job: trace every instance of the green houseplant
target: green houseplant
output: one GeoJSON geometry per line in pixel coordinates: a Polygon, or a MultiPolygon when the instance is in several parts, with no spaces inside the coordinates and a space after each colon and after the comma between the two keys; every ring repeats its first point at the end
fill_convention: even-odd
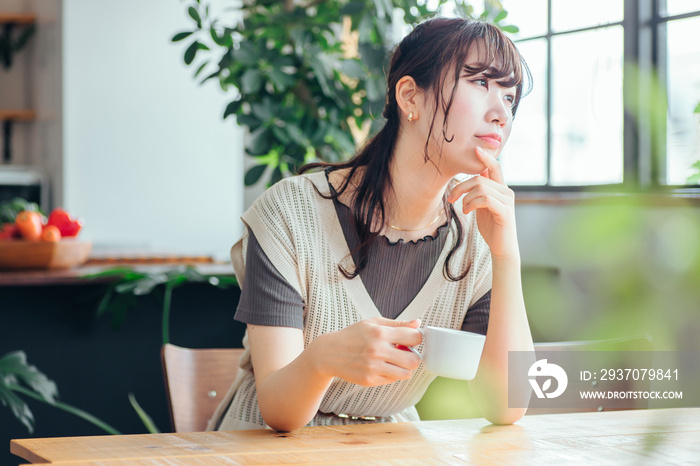
{"type": "MultiPolygon", "coordinates": [[[[238,124],[246,127],[250,134],[245,151],[259,162],[247,171],[245,185],[255,184],[271,166],[269,185],[274,183],[303,164],[312,160],[339,161],[350,156],[374,126],[380,125],[386,85],[384,70],[389,51],[399,39],[392,33],[399,27],[415,23],[436,13],[423,2],[416,0],[244,0],[240,8],[241,20],[235,24],[226,24],[211,13],[208,5],[198,0],[188,2],[187,12],[193,23],[193,29],[177,33],[171,40],[190,42],[184,52],[184,63],[197,68],[194,77],[202,83],[215,78],[230,97],[222,118],[235,115],[238,124]]],[[[517,27],[501,24],[508,15],[499,0],[486,0],[480,18],[490,20],[507,32],[517,32],[517,27]]],[[[475,9],[464,0],[453,1],[456,15],[473,16],[475,9]]],[[[448,1],[437,0],[433,6],[440,10],[448,1]]]]}
{"type": "MultiPolygon", "coordinates": [[[[687,184],[700,184],[700,159],[690,166],[695,169],[695,173],[691,174],[686,181],[687,184]]],[[[694,110],[694,114],[700,115],[700,103],[698,103],[694,110]]]]}

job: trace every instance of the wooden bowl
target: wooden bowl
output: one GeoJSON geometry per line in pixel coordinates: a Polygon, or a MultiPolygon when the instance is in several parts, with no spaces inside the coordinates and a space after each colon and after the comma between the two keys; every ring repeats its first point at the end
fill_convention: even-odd
{"type": "Polygon", "coordinates": [[[73,239],[63,239],[58,242],[29,241],[25,240],[8,240],[0,241],[0,269],[64,269],[80,265],[86,262],[92,249],[92,243],[73,239]]]}

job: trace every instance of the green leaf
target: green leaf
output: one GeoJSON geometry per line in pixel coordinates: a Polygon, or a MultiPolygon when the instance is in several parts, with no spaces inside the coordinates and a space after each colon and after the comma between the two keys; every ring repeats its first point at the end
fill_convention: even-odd
{"type": "Polygon", "coordinates": [[[184,54],[184,62],[188,65],[190,65],[194,60],[196,56],[196,54],[199,49],[199,42],[195,41],[188,47],[184,54]]]}
{"type": "Polygon", "coordinates": [[[367,98],[371,101],[377,101],[382,99],[385,93],[386,84],[383,78],[377,77],[371,77],[366,80],[365,85],[367,93],[367,98]]]}
{"type": "Polygon", "coordinates": [[[282,171],[280,167],[281,166],[276,166],[273,171],[268,182],[268,185],[271,186],[275,184],[280,181],[283,177],[282,171]]]}
{"type": "Polygon", "coordinates": [[[317,54],[309,59],[309,63],[312,69],[313,69],[314,75],[320,86],[325,96],[331,97],[333,94],[331,91],[331,85],[328,78],[328,71],[325,64],[317,54]]]}
{"type": "Polygon", "coordinates": [[[270,63],[275,67],[279,68],[286,67],[295,67],[296,63],[295,59],[291,56],[286,55],[282,55],[275,58],[270,63]]]}
{"type": "Polygon", "coordinates": [[[96,311],[96,317],[100,317],[105,313],[108,308],[115,291],[116,284],[112,284],[108,286],[107,291],[102,298],[99,303],[96,311]]]}
{"type": "Polygon", "coordinates": [[[256,165],[248,170],[245,175],[244,180],[244,185],[249,186],[256,184],[259,180],[265,171],[268,165],[256,165]]]}
{"type": "Polygon", "coordinates": [[[365,2],[361,1],[353,0],[342,6],[340,13],[341,16],[348,15],[352,16],[357,14],[363,12],[365,8],[365,2]]]}
{"type": "Polygon", "coordinates": [[[685,184],[690,185],[695,185],[700,184],[700,173],[696,173],[688,177],[685,184]]]}
{"type": "Polygon", "coordinates": [[[497,23],[503,20],[508,16],[508,12],[504,9],[497,14],[493,21],[495,23],[497,23]]]}
{"type": "Polygon", "coordinates": [[[14,376],[18,382],[26,385],[36,392],[48,402],[53,403],[58,395],[57,386],[46,375],[41,372],[34,366],[27,363],[26,354],[22,351],[15,351],[5,354],[0,360],[0,379],[3,379],[10,375],[14,376]]]}
{"type": "Polygon", "coordinates": [[[296,82],[296,78],[285,73],[279,69],[275,68],[270,71],[269,76],[270,79],[277,89],[277,90],[281,92],[285,90],[296,82]]]}
{"type": "Polygon", "coordinates": [[[698,103],[694,110],[694,113],[700,113],[700,103],[698,103]]]}
{"type": "Polygon", "coordinates": [[[368,75],[366,71],[362,65],[359,60],[353,59],[348,60],[344,60],[342,63],[342,70],[344,74],[351,78],[360,79],[364,78],[368,75]]]}
{"type": "Polygon", "coordinates": [[[517,26],[511,25],[507,25],[505,26],[500,26],[500,29],[506,33],[515,34],[519,32],[519,28],[517,26]]]}
{"type": "Polygon", "coordinates": [[[113,330],[118,330],[122,325],[126,318],[128,311],[136,307],[137,303],[137,297],[132,293],[115,293],[104,311],[104,313],[110,315],[110,325],[113,330]]]}
{"type": "Polygon", "coordinates": [[[241,78],[241,91],[245,94],[254,94],[260,91],[263,81],[262,76],[262,72],[258,69],[247,69],[241,78]]]}
{"type": "Polygon", "coordinates": [[[250,138],[247,144],[246,151],[249,155],[263,155],[269,152],[272,146],[272,132],[267,128],[261,127],[251,133],[250,138]]]}
{"type": "Polygon", "coordinates": [[[188,31],[190,32],[181,32],[175,35],[171,40],[173,42],[178,42],[188,37],[192,34],[193,34],[193,31],[188,31]]]}
{"type": "Polygon", "coordinates": [[[243,102],[243,100],[236,100],[229,103],[226,108],[223,115],[223,119],[225,119],[231,115],[235,115],[237,113],[241,106],[243,102]]]}
{"type": "Polygon", "coordinates": [[[695,162],[690,167],[696,169],[697,172],[689,176],[686,181],[685,184],[692,185],[700,184],[700,160],[695,162]]]}
{"type": "Polygon", "coordinates": [[[238,282],[235,276],[217,275],[209,276],[207,281],[212,285],[222,289],[227,289],[233,286],[238,287],[238,282]]]}
{"type": "Polygon", "coordinates": [[[267,121],[271,120],[275,115],[279,116],[277,110],[279,110],[276,105],[272,103],[271,99],[265,98],[262,103],[255,103],[251,104],[251,108],[253,115],[262,121],[267,121]]]}
{"type": "Polygon", "coordinates": [[[242,42],[239,49],[234,52],[235,60],[239,61],[243,65],[248,67],[256,65],[258,61],[258,55],[255,49],[255,46],[249,42],[242,42]]]}
{"type": "MultiPolygon", "coordinates": [[[[81,276],[82,279],[91,280],[95,279],[99,279],[111,277],[125,277],[130,274],[136,273],[131,268],[127,267],[117,267],[110,269],[104,271],[92,274],[88,274],[81,276]]],[[[143,274],[138,274],[139,276],[143,276],[143,274]]]]}
{"type": "Polygon", "coordinates": [[[135,397],[132,392],[129,392],[128,396],[131,404],[134,409],[149,433],[160,433],[160,431],[157,427],[152,419],[143,409],[137,401],[135,397]]]}
{"type": "Polygon", "coordinates": [[[309,146],[310,142],[308,138],[304,133],[302,129],[292,122],[288,122],[286,126],[286,131],[289,136],[298,144],[303,147],[309,146]]]}
{"type": "Polygon", "coordinates": [[[54,407],[74,415],[81,418],[106,431],[107,433],[115,435],[121,435],[121,433],[103,421],[80,409],[62,402],[57,401],[50,403],[42,397],[32,391],[16,385],[9,385],[6,387],[13,391],[41,402],[49,404],[54,407]]]}
{"type": "Polygon", "coordinates": [[[201,18],[198,11],[193,7],[192,6],[188,8],[188,10],[189,16],[194,20],[196,21],[198,29],[199,28],[201,28],[202,24],[201,18]]]}
{"type": "Polygon", "coordinates": [[[20,398],[7,388],[0,384],[0,401],[3,406],[9,407],[16,419],[18,419],[27,429],[30,434],[34,432],[34,418],[30,409],[20,398]]]}
{"type": "Polygon", "coordinates": [[[374,45],[370,43],[360,43],[358,47],[362,61],[369,69],[381,72],[386,55],[385,51],[382,47],[374,45]]]}
{"type": "Polygon", "coordinates": [[[211,79],[220,75],[221,74],[221,70],[217,70],[206,77],[199,83],[201,85],[205,83],[207,81],[211,79]]]}
{"type": "Polygon", "coordinates": [[[281,142],[284,145],[286,145],[292,142],[292,141],[288,134],[287,133],[285,128],[276,126],[273,126],[271,129],[273,134],[277,140],[281,142]]]}
{"type": "Polygon", "coordinates": [[[391,11],[391,7],[390,3],[388,6],[389,6],[388,12],[384,0],[374,0],[373,2],[374,4],[376,17],[380,19],[384,19],[390,12],[391,11]]]}
{"type": "Polygon", "coordinates": [[[214,27],[210,27],[210,34],[214,43],[220,46],[226,46],[226,42],[225,38],[219,36],[217,32],[214,27]]]}
{"type": "Polygon", "coordinates": [[[242,115],[237,115],[236,119],[238,124],[242,126],[246,126],[252,131],[258,129],[262,123],[259,119],[254,116],[250,114],[240,114],[242,115]]]}
{"type": "Polygon", "coordinates": [[[195,78],[199,77],[198,76],[204,69],[207,65],[207,63],[203,63],[197,70],[194,75],[193,77],[195,78]]]}

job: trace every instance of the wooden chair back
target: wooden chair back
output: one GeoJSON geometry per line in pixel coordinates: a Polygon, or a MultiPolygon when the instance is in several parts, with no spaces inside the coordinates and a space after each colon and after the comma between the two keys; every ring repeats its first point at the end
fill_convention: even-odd
{"type": "Polygon", "coordinates": [[[192,349],[179,347],[171,344],[165,344],[161,349],[161,359],[172,428],[174,432],[195,432],[204,431],[208,421],[236,377],[239,359],[244,349],[192,349]]]}

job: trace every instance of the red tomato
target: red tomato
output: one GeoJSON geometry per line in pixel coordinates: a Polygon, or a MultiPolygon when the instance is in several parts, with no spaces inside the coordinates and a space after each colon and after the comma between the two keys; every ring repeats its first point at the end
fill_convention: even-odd
{"type": "Polygon", "coordinates": [[[17,239],[21,237],[21,236],[15,224],[13,223],[5,223],[0,230],[0,240],[6,240],[17,239]]]}
{"type": "Polygon", "coordinates": [[[31,211],[22,211],[16,216],[15,223],[23,238],[32,241],[36,241],[40,239],[42,231],[42,226],[41,217],[39,213],[31,211]]]}
{"type": "Polygon", "coordinates": [[[49,242],[57,242],[61,240],[61,235],[60,231],[56,226],[52,225],[45,225],[41,237],[42,241],[49,242]]]}
{"type": "Polygon", "coordinates": [[[73,220],[68,212],[60,208],[56,208],[50,214],[48,220],[48,225],[52,225],[57,227],[63,237],[76,237],[82,227],[82,221],[78,220],[73,220]]]}

